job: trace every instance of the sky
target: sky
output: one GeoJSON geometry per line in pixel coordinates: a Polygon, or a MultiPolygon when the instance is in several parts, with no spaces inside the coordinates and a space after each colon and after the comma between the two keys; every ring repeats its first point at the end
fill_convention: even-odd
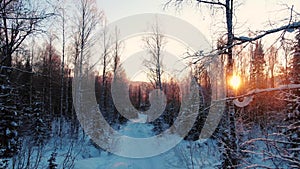
{"type": "MultiPolygon", "coordinates": [[[[164,4],[169,0],[102,0],[97,0],[99,8],[104,10],[107,17],[110,22],[117,20],[123,17],[144,13],[160,13],[172,15],[183,19],[194,25],[202,31],[209,37],[209,28],[214,26],[211,19],[209,15],[210,12],[205,8],[196,6],[195,4],[190,4],[184,3],[183,7],[179,9],[171,5],[164,9],[164,4]]],[[[289,15],[290,11],[281,9],[287,8],[283,5],[286,4],[290,6],[294,5],[294,9],[299,12],[300,10],[300,0],[239,0],[240,5],[237,6],[236,11],[237,19],[240,25],[243,25],[244,28],[248,28],[252,30],[257,30],[262,29],[265,27],[269,20],[273,21],[282,19],[289,15]]]]}
{"type": "MultiPolygon", "coordinates": [[[[138,14],[149,13],[158,13],[171,15],[187,21],[202,32],[211,44],[215,44],[216,39],[225,32],[224,16],[221,11],[213,12],[205,6],[199,6],[195,4],[184,3],[181,7],[177,8],[171,5],[164,9],[164,4],[169,0],[97,0],[97,3],[100,9],[104,10],[108,22],[111,23],[125,17],[138,14]]],[[[286,10],[286,5],[290,6],[294,5],[294,10],[300,13],[300,0],[242,0],[236,4],[235,19],[235,34],[247,36],[249,30],[254,31],[258,31],[280,26],[286,24],[287,20],[283,22],[279,22],[289,17],[290,11],[286,10]]],[[[125,43],[125,48],[123,55],[127,56],[129,55],[133,55],[143,50],[138,39],[142,37],[134,37],[136,38],[127,39],[125,43]]],[[[174,46],[175,41],[169,40],[169,44],[174,45],[170,48],[177,49],[174,55],[182,55],[186,50],[178,44],[174,46]]],[[[144,71],[139,71],[139,73],[134,75],[134,77],[128,77],[134,80],[141,80],[146,81],[146,78],[139,74],[144,71]]],[[[275,36],[266,38],[263,43],[267,46],[273,43],[275,36]]],[[[140,67],[135,69],[143,70],[142,61],[137,63],[140,67]]],[[[126,64],[129,69],[131,64],[126,64]]]]}

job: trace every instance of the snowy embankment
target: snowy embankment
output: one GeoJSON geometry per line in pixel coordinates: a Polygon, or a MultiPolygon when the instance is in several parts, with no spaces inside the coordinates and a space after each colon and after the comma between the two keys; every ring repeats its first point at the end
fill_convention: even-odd
{"type": "MultiPolygon", "coordinates": [[[[195,142],[183,141],[176,146],[172,149],[164,153],[157,156],[146,158],[128,158],[106,153],[101,155],[100,157],[84,159],[79,161],[75,162],[75,169],[156,169],[185,168],[214,168],[220,164],[219,154],[214,141],[208,140],[204,142],[199,141],[195,142]]],[[[149,124],[137,123],[140,122],[145,122],[145,116],[140,116],[141,118],[133,122],[128,122],[124,127],[120,129],[120,133],[131,137],[140,138],[145,138],[153,136],[152,130],[153,126],[149,124]]],[[[146,147],[140,148],[141,145],[133,146],[128,146],[126,142],[115,145],[122,151],[130,151],[130,149],[134,150],[134,151],[151,149],[155,149],[155,147],[146,147]]]]}

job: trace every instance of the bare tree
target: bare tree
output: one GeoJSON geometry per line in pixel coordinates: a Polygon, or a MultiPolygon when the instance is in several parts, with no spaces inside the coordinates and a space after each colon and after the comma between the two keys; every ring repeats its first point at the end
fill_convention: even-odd
{"type": "Polygon", "coordinates": [[[61,138],[62,134],[62,121],[64,108],[64,90],[65,68],[65,55],[66,37],[66,19],[65,10],[63,7],[61,10],[61,14],[60,14],[62,22],[61,28],[62,32],[62,50],[61,67],[61,87],[60,104],[60,120],[59,135],[61,138]]]}
{"type": "Polygon", "coordinates": [[[52,35],[49,35],[49,50],[48,55],[49,63],[48,61],[49,77],[49,110],[51,115],[53,115],[53,109],[52,94],[52,67],[53,69],[52,64],[52,60],[54,51],[53,46],[54,35],[50,34],[52,35]]]}
{"type": "Polygon", "coordinates": [[[288,77],[288,73],[289,57],[292,52],[292,41],[288,39],[282,39],[281,42],[281,48],[283,49],[284,55],[284,84],[288,84],[289,82],[288,77]]]}
{"type": "Polygon", "coordinates": [[[94,44],[93,33],[100,22],[102,17],[103,13],[96,8],[96,1],[92,0],[80,0],[80,2],[78,8],[78,13],[77,20],[78,18],[76,25],[78,38],[79,48],[79,56],[78,61],[80,74],[82,74],[82,70],[84,62],[85,63],[87,63],[89,56],[89,50],[94,44]]]}
{"type": "Polygon", "coordinates": [[[277,62],[277,60],[278,50],[273,46],[272,45],[268,56],[269,71],[270,73],[271,87],[274,88],[275,86],[275,80],[274,77],[275,79],[274,75],[275,71],[275,66],[277,62]]]}
{"type": "MultiPolygon", "coordinates": [[[[203,0],[195,0],[199,3],[207,4],[212,6],[211,7],[214,9],[220,9],[220,8],[225,10],[226,20],[227,37],[226,41],[226,45],[219,47],[218,52],[220,54],[226,54],[227,56],[226,76],[230,78],[233,74],[233,50],[234,42],[235,38],[233,32],[233,18],[234,4],[233,0],[226,0],[222,1],[208,0],[209,1],[203,0]]],[[[235,115],[233,102],[229,100],[226,107],[228,108],[227,113],[224,114],[228,117],[229,129],[229,133],[225,135],[224,142],[228,145],[224,145],[226,146],[224,154],[225,158],[224,167],[226,166],[230,166],[235,167],[238,165],[237,156],[237,149],[238,151],[235,124],[235,115]]],[[[229,97],[234,95],[234,93],[229,86],[230,85],[226,85],[227,87],[227,96],[230,96],[229,97]]],[[[177,0],[174,1],[177,2],[181,2],[183,1],[177,0]]],[[[173,0],[169,1],[170,2],[173,0]]]]}
{"type": "Polygon", "coordinates": [[[113,62],[113,73],[115,74],[117,73],[117,69],[120,68],[121,64],[120,63],[121,49],[121,45],[122,45],[120,41],[119,43],[120,38],[119,40],[119,31],[117,27],[116,26],[114,34],[115,37],[114,42],[115,40],[114,44],[112,56],[113,62]]]}
{"type": "MultiPolygon", "coordinates": [[[[76,84],[73,84],[73,88],[77,89],[72,98],[75,98],[73,103],[76,105],[76,112],[82,112],[83,92],[83,82],[88,79],[89,63],[89,59],[91,55],[91,49],[95,44],[94,33],[102,18],[104,12],[97,10],[97,5],[95,0],[80,0],[76,7],[75,15],[74,20],[75,23],[73,32],[73,46],[74,54],[75,72],[74,70],[75,76],[76,84]]],[[[79,119],[83,117],[77,116],[79,119]]],[[[79,128],[76,126],[76,130],[79,128]]]]}
{"type": "Polygon", "coordinates": [[[103,52],[101,55],[102,73],[102,82],[101,99],[101,105],[104,110],[106,110],[107,104],[107,97],[106,99],[107,93],[107,77],[109,65],[111,61],[111,51],[109,47],[110,47],[111,43],[111,37],[108,33],[107,27],[105,22],[105,24],[102,33],[102,40],[103,52]]]}
{"type": "Polygon", "coordinates": [[[94,44],[93,34],[99,23],[102,17],[103,13],[96,8],[96,1],[92,0],[80,0],[80,2],[77,6],[76,14],[74,18],[74,22],[75,24],[73,27],[73,38],[74,62],[77,68],[79,77],[82,76],[83,72],[83,65],[88,63],[88,60],[90,56],[90,51],[89,51],[94,44]]]}
{"type": "Polygon", "coordinates": [[[147,49],[150,56],[150,59],[146,59],[144,60],[144,64],[147,68],[149,72],[147,72],[148,79],[150,80],[153,86],[153,87],[158,89],[163,90],[162,84],[163,66],[163,48],[164,48],[166,44],[166,40],[164,35],[162,34],[158,24],[158,20],[152,28],[152,32],[149,36],[142,38],[145,43],[145,48],[147,49]]]}
{"type": "Polygon", "coordinates": [[[1,39],[0,46],[0,50],[1,56],[0,61],[0,65],[10,67],[12,64],[12,56],[14,52],[18,49],[27,37],[38,31],[42,31],[41,26],[43,22],[48,18],[54,14],[50,13],[47,13],[46,9],[38,8],[38,6],[34,6],[32,1],[19,0],[17,1],[9,0],[11,1],[1,0],[0,3],[0,35],[1,39]]]}

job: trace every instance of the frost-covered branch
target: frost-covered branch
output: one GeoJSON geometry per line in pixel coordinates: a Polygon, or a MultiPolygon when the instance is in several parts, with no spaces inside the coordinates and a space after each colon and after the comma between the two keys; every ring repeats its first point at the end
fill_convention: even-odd
{"type": "Polygon", "coordinates": [[[264,165],[255,164],[251,165],[243,168],[245,169],[258,168],[273,169],[271,167],[264,165]]]}
{"type": "Polygon", "coordinates": [[[47,75],[43,75],[43,74],[31,71],[29,71],[21,69],[15,67],[1,66],[0,65],[0,70],[5,69],[11,71],[15,70],[16,71],[23,73],[31,74],[43,77],[50,77],[47,75]]]}
{"type": "Polygon", "coordinates": [[[280,85],[279,87],[273,88],[259,89],[255,89],[250,91],[246,94],[238,96],[233,97],[229,97],[222,100],[222,101],[227,100],[231,100],[247,97],[262,93],[277,91],[287,90],[300,89],[300,84],[289,84],[287,85],[280,85]]]}
{"type": "Polygon", "coordinates": [[[300,143],[293,142],[287,141],[278,140],[263,138],[254,138],[256,139],[252,139],[245,142],[240,145],[243,146],[254,143],[255,142],[261,141],[268,142],[274,142],[282,144],[293,144],[300,145],[300,143]]]}
{"type": "Polygon", "coordinates": [[[285,30],[290,31],[292,31],[298,28],[300,28],[300,21],[298,22],[294,22],[287,25],[282,26],[278,28],[272,29],[265,31],[263,31],[263,33],[258,35],[254,37],[244,37],[246,36],[235,37],[233,38],[237,41],[240,41],[234,44],[236,47],[236,45],[240,45],[246,42],[250,42],[255,41],[262,38],[267,35],[275,33],[281,31],[285,30]]]}

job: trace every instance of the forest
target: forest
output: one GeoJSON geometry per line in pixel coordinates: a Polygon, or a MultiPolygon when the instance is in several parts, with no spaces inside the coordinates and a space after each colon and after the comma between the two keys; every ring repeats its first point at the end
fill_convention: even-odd
{"type": "MultiPolygon", "coordinates": [[[[182,169],[223,168],[254,168],[279,169],[300,168],[300,20],[299,1],[294,4],[282,3],[281,8],[284,13],[276,21],[270,20],[263,30],[250,30],[241,26],[237,10],[244,3],[234,0],[160,0],[162,10],[171,9],[179,11],[192,6],[198,11],[209,11],[209,15],[203,12],[204,17],[216,22],[211,30],[215,36],[209,50],[198,49],[192,50],[174,45],[165,30],[177,28],[165,26],[158,16],[149,26],[148,30],[136,36],[131,45],[141,47],[144,53],[136,53],[140,58],[126,63],[129,57],[127,49],[132,47],[122,36],[123,30],[116,27],[110,29],[106,11],[97,0],[0,0],[0,169],[114,169],[151,169],[178,168],[182,169]],[[115,131],[128,137],[145,139],[155,137],[160,144],[156,146],[146,141],[139,144],[115,135],[115,131]],[[176,57],[176,61],[172,61],[167,50],[180,50],[174,48],[183,48],[176,57]],[[130,69],[144,69],[132,75],[130,69]],[[178,62],[184,62],[184,68],[174,65],[178,62]],[[175,67],[179,69],[173,72],[169,70],[175,67]],[[176,144],[165,151],[174,141],[176,144]],[[168,140],[160,141],[159,137],[168,140]]],[[[137,25],[128,22],[129,27],[137,25]]],[[[187,30],[180,30],[188,35],[187,30]]]]}

